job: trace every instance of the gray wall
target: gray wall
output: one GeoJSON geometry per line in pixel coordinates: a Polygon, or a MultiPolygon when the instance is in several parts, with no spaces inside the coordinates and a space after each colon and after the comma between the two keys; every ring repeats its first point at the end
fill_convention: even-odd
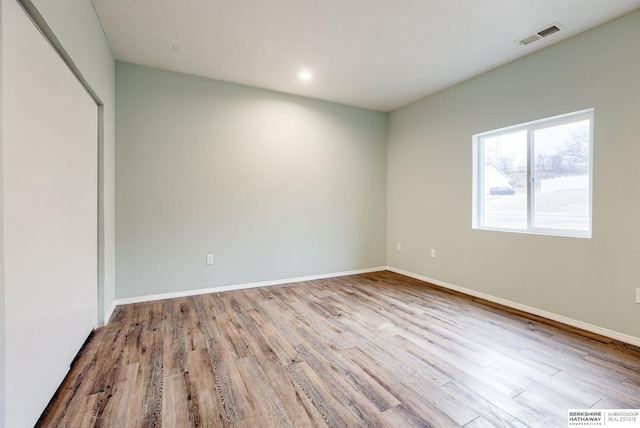
{"type": "Polygon", "coordinates": [[[640,52],[637,43],[640,38],[640,11],[622,18],[434,95],[390,114],[388,126],[388,231],[387,259],[390,266],[640,338],[640,306],[634,303],[635,288],[640,286],[638,277],[640,254],[640,193],[635,189],[640,181],[640,146],[638,139],[640,132],[640,52]],[[593,221],[593,239],[568,238],[476,230],[472,230],[472,134],[591,107],[595,107],[593,221]],[[430,258],[429,248],[437,248],[437,258],[430,258]],[[394,249],[397,242],[402,242],[402,252],[394,249]]]}
{"type": "Polygon", "coordinates": [[[116,157],[116,231],[117,297],[121,298],[282,279],[385,266],[386,192],[386,116],[381,113],[117,62],[116,157]],[[216,255],[213,267],[204,264],[207,252],[216,255]]]}

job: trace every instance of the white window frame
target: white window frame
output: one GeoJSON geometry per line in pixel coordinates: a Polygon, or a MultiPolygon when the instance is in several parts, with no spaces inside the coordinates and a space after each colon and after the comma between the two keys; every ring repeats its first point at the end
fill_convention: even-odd
{"type": "Polygon", "coordinates": [[[572,237],[591,238],[592,234],[593,179],[593,146],[594,124],[594,108],[579,111],[543,119],[473,135],[473,176],[472,227],[476,229],[511,232],[572,237]],[[534,190],[534,154],[533,133],[538,130],[584,120],[590,120],[589,153],[589,209],[588,230],[579,230],[548,228],[534,227],[533,218],[535,199],[534,190]],[[484,165],[480,165],[484,158],[482,143],[485,139],[526,130],[527,137],[527,228],[523,229],[489,226],[484,225],[484,165]]]}

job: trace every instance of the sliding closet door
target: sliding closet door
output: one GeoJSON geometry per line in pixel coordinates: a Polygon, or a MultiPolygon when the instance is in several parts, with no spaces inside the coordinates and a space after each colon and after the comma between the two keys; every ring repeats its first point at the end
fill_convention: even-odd
{"type": "Polygon", "coordinates": [[[96,324],[97,316],[97,105],[36,28],[15,0],[3,0],[3,67],[5,242],[6,331],[6,427],[33,426],[66,374],[74,357],[96,324]]]}

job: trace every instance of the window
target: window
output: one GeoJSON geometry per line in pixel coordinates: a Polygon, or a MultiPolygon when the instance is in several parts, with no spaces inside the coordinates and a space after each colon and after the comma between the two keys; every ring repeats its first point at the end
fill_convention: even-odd
{"type": "Polygon", "coordinates": [[[591,237],[593,116],[595,112],[591,109],[474,135],[473,140],[474,146],[473,228],[569,236],[591,237]]]}

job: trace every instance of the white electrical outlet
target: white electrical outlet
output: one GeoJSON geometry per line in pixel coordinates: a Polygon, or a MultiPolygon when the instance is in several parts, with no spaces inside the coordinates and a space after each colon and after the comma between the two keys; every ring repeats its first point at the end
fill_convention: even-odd
{"type": "Polygon", "coordinates": [[[636,291],[636,303],[640,304],[640,288],[637,288],[636,291]]]}
{"type": "Polygon", "coordinates": [[[433,248],[431,250],[431,257],[434,258],[436,257],[436,250],[437,249],[433,248]]]}
{"type": "Polygon", "coordinates": [[[209,265],[213,265],[214,263],[214,255],[212,254],[207,254],[206,257],[206,264],[209,265]]]}
{"type": "Polygon", "coordinates": [[[401,243],[397,243],[396,247],[397,249],[397,251],[401,251],[401,243]]]}

